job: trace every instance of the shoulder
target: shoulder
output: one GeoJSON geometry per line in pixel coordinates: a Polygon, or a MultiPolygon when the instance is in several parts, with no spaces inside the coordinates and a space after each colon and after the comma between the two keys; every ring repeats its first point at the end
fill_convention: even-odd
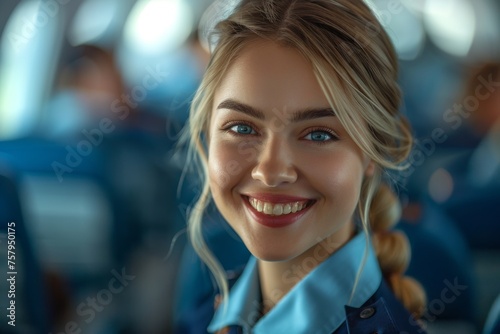
{"type": "Polygon", "coordinates": [[[421,327],[418,322],[395,297],[385,281],[383,279],[381,284],[377,291],[359,308],[346,306],[345,305],[346,319],[345,323],[333,334],[356,333],[362,334],[381,333],[418,334],[426,334],[425,330],[421,327]]]}

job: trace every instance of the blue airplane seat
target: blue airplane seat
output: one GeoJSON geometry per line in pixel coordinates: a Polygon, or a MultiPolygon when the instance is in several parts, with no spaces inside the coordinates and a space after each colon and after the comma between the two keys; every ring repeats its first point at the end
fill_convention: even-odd
{"type": "MultiPolygon", "coordinates": [[[[500,243],[497,237],[500,233],[500,195],[500,174],[496,173],[486,183],[481,177],[481,171],[471,167],[476,166],[474,158],[477,149],[449,149],[445,151],[436,152],[433,163],[428,166],[425,173],[420,172],[420,178],[416,177],[413,182],[422,184],[429,183],[430,175],[438,169],[444,170],[451,178],[451,193],[445,201],[439,204],[447,216],[451,218],[465,238],[470,248],[474,250],[479,249],[487,250],[492,249],[500,250],[500,243]]],[[[480,165],[488,166],[494,162],[486,159],[480,165]]]]}
{"type": "Polygon", "coordinates": [[[52,175],[59,182],[63,182],[66,177],[77,174],[102,180],[102,172],[105,168],[104,163],[105,160],[99,146],[95,146],[90,149],[86,147],[89,151],[85,151],[83,155],[79,150],[78,143],[64,143],[40,137],[30,136],[11,140],[0,141],[0,152],[11,157],[16,167],[23,172],[39,174],[52,175]],[[60,179],[57,179],[57,171],[59,171],[60,179]]]}
{"type": "Polygon", "coordinates": [[[108,268],[114,265],[115,258],[110,245],[119,238],[110,232],[110,227],[120,225],[118,203],[107,181],[106,170],[106,158],[100,144],[88,149],[87,155],[81,154],[83,145],[73,141],[64,142],[35,136],[30,136],[0,142],[0,153],[9,159],[17,171],[20,177],[19,187],[22,201],[24,201],[25,223],[30,232],[34,232],[33,246],[43,257],[41,261],[50,263],[55,270],[70,282],[77,291],[80,287],[96,284],[108,273],[108,268]],[[55,169],[55,164],[66,171],[55,169]],[[68,221],[72,224],[68,230],[68,221]],[[45,239],[51,242],[39,241],[45,239]]]}
{"type": "MultiPolygon", "coordinates": [[[[15,240],[15,258],[14,262],[16,275],[15,276],[16,290],[15,294],[16,316],[16,327],[8,328],[2,328],[2,332],[7,333],[17,328],[31,328],[34,332],[49,333],[51,315],[48,300],[46,295],[43,271],[34,251],[24,221],[18,190],[18,178],[16,172],[12,169],[12,164],[7,157],[0,155],[0,234],[5,241],[10,240],[15,240]],[[16,237],[9,237],[9,232],[16,237]]],[[[2,242],[1,252],[8,253],[1,257],[7,262],[7,255],[13,255],[7,252],[7,245],[2,242]]],[[[12,268],[6,267],[10,273],[12,268]]],[[[8,321],[2,321],[3,326],[8,321]]],[[[1,295],[8,296],[6,292],[1,295]]]]}
{"type": "Polygon", "coordinates": [[[466,237],[471,248],[476,249],[500,249],[500,243],[498,239],[500,232],[500,186],[493,184],[481,188],[471,187],[465,187],[462,189],[457,189],[454,193],[443,206],[445,211],[456,223],[456,225],[466,237]]]}
{"type": "Polygon", "coordinates": [[[475,280],[471,272],[472,262],[468,246],[464,237],[451,219],[446,216],[433,202],[424,200],[421,202],[422,216],[416,221],[403,220],[395,227],[405,232],[410,241],[412,254],[410,264],[406,274],[417,279],[423,286],[427,293],[428,309],[424,316],[429,322],[436,319],[447,320],[463,320],[473,322],[475,318],[475,302],[474,298],[475,288],[475,280]]]}

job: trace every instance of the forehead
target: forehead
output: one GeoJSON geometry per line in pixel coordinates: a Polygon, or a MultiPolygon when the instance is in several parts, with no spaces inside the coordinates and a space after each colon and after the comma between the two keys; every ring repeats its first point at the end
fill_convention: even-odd
{"type": "Polygon", "coordinates": [[[232,98],[264,111],[274,108],[293,110],[315,107],[329,107],[328,102],[313,72],[313,68],[310,62],[294,48],[282,46],[272,41],[257,40],[248,43],[240,52],[229,68],[216,92],[214,102],[217,103],[224,99],[232,98]]]}

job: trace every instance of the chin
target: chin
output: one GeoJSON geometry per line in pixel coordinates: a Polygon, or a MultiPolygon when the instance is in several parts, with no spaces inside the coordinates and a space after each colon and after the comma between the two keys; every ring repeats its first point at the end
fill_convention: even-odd
{"type": "Polygon", "coordinates": [[[255,247],[249,248],[249,249],[253,256],[262,261],[271,262],[282,262],[290,260],[294,258],[298,255],[290,251],[279,249],[281,250],[273,249],[264,249],[255,247]]]}

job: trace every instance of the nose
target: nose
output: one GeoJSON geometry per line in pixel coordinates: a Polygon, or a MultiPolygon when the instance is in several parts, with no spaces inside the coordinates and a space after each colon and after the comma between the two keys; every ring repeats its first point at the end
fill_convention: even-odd
{"type": "Polygon", "coordinates": [[[298,174],[293,162],[293,157],[287,144],[283,139],[275,138],[268,138],[262,145],[258,158],[257,163],[252,171],[252,178],[261,182],[268,187],[276,187],[282,184],[289,183],[293,183],[297,180],[298,174]]]}

